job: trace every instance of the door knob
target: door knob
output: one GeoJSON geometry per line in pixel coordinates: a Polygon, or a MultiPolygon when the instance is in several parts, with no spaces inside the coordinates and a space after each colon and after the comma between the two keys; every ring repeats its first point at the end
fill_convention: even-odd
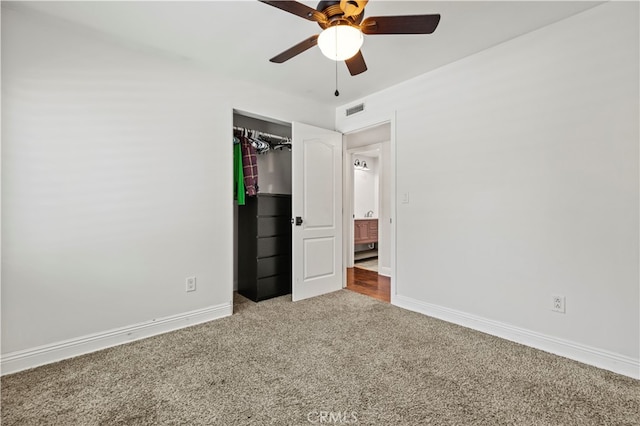
{"type": "Polygon", "coordinates": [[[302,222],[303,224],[303,219],[299,216],[298,215],[295,219],[295,225],[297,226],[301,226],[302,222]]]}

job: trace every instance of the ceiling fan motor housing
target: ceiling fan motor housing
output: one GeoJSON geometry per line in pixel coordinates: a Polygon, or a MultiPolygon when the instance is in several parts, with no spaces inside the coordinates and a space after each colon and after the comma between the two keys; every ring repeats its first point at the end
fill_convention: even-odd
{"type": "MultiPolygon", "coordinates": [[[[318,22],[319,26],[324,29],[336,25],[346,24],[358,26],[364,18],[364,10],[359,14],[345,17],[343,11],[340,6],[340,1],[323,0],[318,3],[316,9],[327,17],[327,22],[318,22]]],[[[348,2],[357,7],[357,2],[352,0],[348,2]]]]}

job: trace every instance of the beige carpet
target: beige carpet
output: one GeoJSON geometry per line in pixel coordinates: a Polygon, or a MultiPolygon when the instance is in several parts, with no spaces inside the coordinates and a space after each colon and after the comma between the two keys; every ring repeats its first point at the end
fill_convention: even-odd
{"type": "Polygon", "coordinates": [[[640,409],[640,382],[395,307],[346,290],[293,304],[287,296],[256,304],[238,296],[235,315],[227,318],[5,377],[1,384],[2,425],[285,425],[336,424],[400,425],[638,425],[640,409]]]}

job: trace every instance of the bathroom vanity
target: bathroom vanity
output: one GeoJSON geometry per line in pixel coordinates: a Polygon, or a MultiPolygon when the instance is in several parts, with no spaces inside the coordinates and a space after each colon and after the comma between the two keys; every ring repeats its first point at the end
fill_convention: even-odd
{"type": "Polygon", "coordinates": [[[370,244],[378,242],[378,218],[365,218],[363,219],[356,219],[354,222],[354,244],[370,244]]]}

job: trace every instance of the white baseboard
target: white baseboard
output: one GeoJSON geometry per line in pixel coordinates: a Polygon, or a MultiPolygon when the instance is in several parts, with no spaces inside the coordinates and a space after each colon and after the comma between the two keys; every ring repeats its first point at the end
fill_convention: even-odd
{"type": "Polygon", "coordinates": [[[1,355],[0,370],[2,375],[8,374],[47,364],[145,338],[191,326],[232,315],[233,307],[231,303],[227,303],[205,308],[129,326],[51,344],[1,355]]]}
{"type": "Polygon", "coordinates": [[[391,302],[397,306],[492,335],[574,360],[636,379],[640,379],[640,360],[563,339],[557,338],[463,312],[427,303],[401,295],[395,295],[391,302]]]}
{"type": "Polygon", "coordinates": [[[381,275],[388,277],[392,276],[391,275],[391,268],[389,267],[381,267],[380,265],[379,269],[378,274],[381,275]]]}

